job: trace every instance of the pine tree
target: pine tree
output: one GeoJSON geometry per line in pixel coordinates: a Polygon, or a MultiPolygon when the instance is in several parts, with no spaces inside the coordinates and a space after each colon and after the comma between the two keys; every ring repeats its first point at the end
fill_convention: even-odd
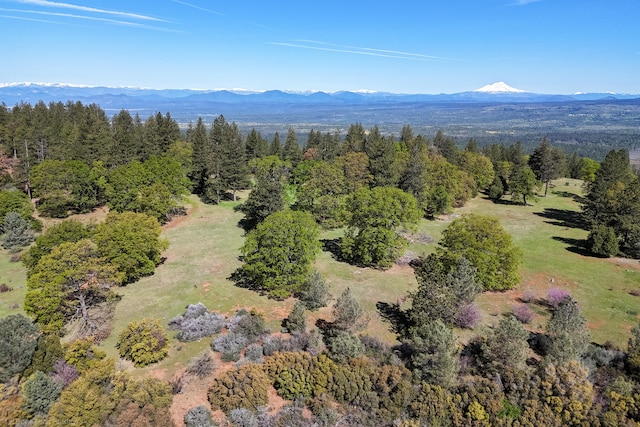
{"type": "Polygon", "coordinates": [[[380,134],[378,127],[374,126],[370,131],[366,138],[364,145],[364,150],[369,158],[369,167],[370,171],[373,176],[373,185],[380,187],[396,185],[399,178],[399,174],[395,165],[396,159],[396,152],[395,145],[392,138],[386,138],[380,134]]]}
{"type": "Polygon", "coordinates": [[[9,212],[4,218],[3,227],[4,233],[2,236],[2,246],[11,251],[18,251],[22,248],[28,246],[34,239],[34,234],[28,222],[22,218],[20,214],[16,212],[9,212]]]}
{"type": "Polygon", "coordinates": [[[439,320],[435,320],[412,328],[410,343],[412,350],[410,362],[416,375],[424,381],[430,384],[449,388],[456,384],[459,367],[457,357],[457,339],[452,329],[439,320]]]}
{"type": "Polygon", "coordinates": [[[306,324],[305,305],[300,301],[297,300],[288,316],[283,323],[285,328],[287,332],[291,333],[298,332],[305,332],[306,328],[306,324]]]}
{"type": "Polygon", "coordinates": [[[349,287],[347,287],[337,299],[333,308],[334,324],[339,329],[347,331],[354,331],[360,329],[366,325],[366,319],[363,319],[363,310],[353,295],[349,287]]]}
{"type": "Polygon", "coordinates": [[[561,150],[555,149],[551,147],[547,138],[545,137],[540,144],[533,152],[529,159],[529,165],[535,174],[538,180],[545,183],[545,190],[544,195],[546,198],[550,181],[559,177],[564,172],[565,162],[564,154],[561,150]]]}
{"type": "Polygon", "coordinates": [[[278,132],[276,132],[270,144],[268,154],[271,156],[276,156],[282,160],[283,158],[283,150],[282,146],[278,132]]]}
{"type": "Polygon", "coordinates": [[[284,160],[289,161],[294,169],[302,159],[302,154],[300,148],[298,144],[296,133],[292,127],[288,128],[287,136],[283,150],[284,160]]]}
{"type": "Polygon", "coordinates": [[[207,159],[212,156],[212,152],[208,137],[206,128],[201,117],[199,117],[195,127],[190,136],[191,137],[190,142],[192,145],[192,170],[189,177],[193,184],[193,190],[195,194],[203,194],[206,182],[209,174],[208,163],[207,159]]]}
{"type": "Polygon", "coordinates": [[[590,336],[586,320],[582,314],[576,301],[567,295],[553,312],[547,326],[547,333],[551,341],[549,348],[548,355],[552,360],[560,363],[564,363],[570,360],[579,360],[585,352],[590,342],[590,336]]]}

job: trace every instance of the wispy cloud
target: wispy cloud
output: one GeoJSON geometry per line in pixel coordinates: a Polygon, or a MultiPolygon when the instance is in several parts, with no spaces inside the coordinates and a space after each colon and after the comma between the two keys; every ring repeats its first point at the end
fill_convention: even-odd
{"type": "Polygon", "coordinates": [[[67,3],[61,2],[57,2],[46,0],[16,0],[17,3],[62,9],[69,9],[86,12],[110,15],[129,19],[149,21],[166,22],[162,19],[145,15],[122,11],[103,9],[67,3]]]}
{"type": "MultiPolygon", "coordinates": [[[[23,17],[12,15],[0,15],[0,18],[4,18],[11,19],[27,21],[32,22],[38,22],[56,24],[63,24],[63,23],[51,20],[37,19],[33,18],[23,17]]],[[[5,9],[0,9],[0,10],[4,10],[5,9]]]]}
{"type": "Polygon", "coordinates": [[[296,48],[334,52],[390,58],[398,59],[422,61],[455,61],[455,59],[410,52],[362,47],[335,44],[312,40],[293,40],[290,42],[268,42],[268,44],[296,48]]]}
{"type": "MultiPolygon", "coordinates": [[[[68,18],[101,22],[117,25],[138,28],[167,32],[181,32],[176,30],[163,28],[137,22],[136,22],[99,17],[85,15],[81,15],[57,12],[51,12],[31,10],[17,9],[0,8],[0,11],[15,13],[22,13],[55,17],[68,18]]],[[[42,21],[46,23],[50,21],[42,21]]],[[[26,20],[27,18],[21,18],[26,20]]]]}
{"type": "Polygon", "coordinates": [[[209,9],[196,5],[182,1],[178,0],[170,0],[173,2],[179,4],[198,10],[202,11],[221,16],[227,16],[222,13],[214,10],[209,9]]]}

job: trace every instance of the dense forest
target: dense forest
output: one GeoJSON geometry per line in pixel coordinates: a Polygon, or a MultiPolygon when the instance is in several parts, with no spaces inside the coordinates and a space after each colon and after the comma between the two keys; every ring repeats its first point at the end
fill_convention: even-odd
{"type": "Polygon", "coordinates": [[[118,337],[118,354],[138,368],[164,359],[173,341],[186,342],[212,337],[211,350],[193,359],[188,374],[204,378],[214,375],[213,351],[235,366],[216,374],[208,390],[208,404],[191,408],[183,418],[186,426],[208,426],[227,422],[235,426],[432,425],[471,426],[631,426],[640,424],[640,325],[633,327],[627,348],[592,343],[586,321],[577,302],[564,292],[552,292],[545,301],[552,315],[543,332],[529,329],[527,306],[501,319],[494,328],[462,345],[455,332],[477,324],[476,296],[485,291],[503,291],[517,287],[522,253],[495,217],[478,214],[463,215],[449,224],[435,253],[410,260],[419,287],[401,302],[380,304],[378,310],[398,339],[394,345],[360,333],[368,318],[347,288],[333,304],[333,318],[307,325],[307,313],[328,305],[328,284],[313,264],[320,250],[329,250],[342,262],[385,271],[405,252],[407,231],[414,230],[420,220],[438,218],[482,193],[496,202],[525,206],[547,195],[551,181],[564,176],[585,181],[579,225],[590,233],[582,248],[589,256],[640,258],[640,179],[625,150],[610,150],[602,161],[567,153],[544,137],[528,151],[520,144],[482,143],[471,139],[461,146],[441,131],[432,136],[416,135],[408,124],[394,137],[353,123],[345,134],[310,130],[303,143],[294,129],[266,138],[255,129],[245,134],[221,115],[209,124],[200,119],[182,131],[169,113],[142,118],[123,109],[110,119],[98,105],[41,103],[0,106],[0,240],[7,254],[27,268],[27,288],[23,312],[0,319],[0,424],[12,426],[173,425],[167,410],[182,384],[140,377],[122,370],[96,346],[108,336],[119,289],[155,272],[167,247],[160,225],[186,214],[184,198],[191,193],[212,204],[237,200],[241,192],[251,191],[236,207],[245,215],[238,225],[246,231],[240,266],[230,278],[238,285],[277,300],[298,299],[279,334],[269,334],[261,313],[250,309],[223,316],[194,301],[182,315],[163,323],[153,318],[131,323],[118,337]],[[71,218],[43,228],[43,220],[87,213],[105,205],[109,211],[104,222],[85,224],[71,218]],[[275,413],[265,411],[270,389],[290,402],[275,413]],[[319,242],[320,231],[344,230],[339,239],[319,242]],[[211,410],[225,413],[224,419],[211,419],[211,410]]]}

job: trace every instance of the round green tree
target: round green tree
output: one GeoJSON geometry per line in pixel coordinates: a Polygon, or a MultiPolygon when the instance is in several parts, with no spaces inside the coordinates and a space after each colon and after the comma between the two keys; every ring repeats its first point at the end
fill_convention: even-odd
{"type": "Polygon", "coordinates": [[[497,218],[473,214],[467,214],[452,222],[448,228],[443,231],[443,238],[440,242],[439,253],[452,262],[456,262],[459,258],[464,257],[477,269],[476,280],[487,290],[506,290],[511,289],[519,283],[520,277],[518,271],[522,256],[521,250],[513,244],[511,237],[502,227],[497,218]]]}
{"type": "Polygon", "coordinates": [[[232,276],[239,286],[266,292],[271,296],[277,298],[284,298],[301,291],[305,281],[311,272],[311,267],[321,247],[318,239],[319,235],[319,229],[310,213],[286,210],[274,213],[268,217],[247,235],[245,243],[241,249],[244,259],[244,263],[232,276]]]}
{"type": "Polygon", "coordinates": [[[157,319],[146,318],[139,321],[130,322],[125,329],[120,333],[117,345],[121,357],[131,361],[138,367],[145,366],[159,361],[168,355],[169,341],[166,332],[157,319]]]}

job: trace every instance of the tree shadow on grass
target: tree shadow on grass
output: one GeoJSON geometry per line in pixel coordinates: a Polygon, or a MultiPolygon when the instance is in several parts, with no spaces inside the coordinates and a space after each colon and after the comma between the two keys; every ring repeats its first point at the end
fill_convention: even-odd
{"type": "Polygon", "coordinates": [[[567,210],[552,208],[545,208],[543,212],[535,212],[535,214],[543,218],[547,219],[546,223],[563,227],[582,229],[587,230],[587,225],[581,212],[571,210],[567,210]]]}
{"type": "Polygon", "coordinates": [[[331,253],[334,259],[338,261],[346,261],[342,255],[341,246],[341,238],[336,238],[334,239],[321,239],[320,241],[322,245],[322,250],[331,253]]]}
{"type": "Polygon", "coordinates": [[[570,198],[577,202],[578,203],[583,203],[585,198],[577,194],[566,191],[554,190],[552,190],[552,193],[560,197],[570,198]]]}
{"type": "Polygon", "coordinates": [[[562,242],[568,245],[566,250],[583,256],[590,257],[600,258],[600,256],[594,254],[586,248],[586,240],[569,238],[557,236],[553,236],[552,239],[558,241],[562,242]]]}

